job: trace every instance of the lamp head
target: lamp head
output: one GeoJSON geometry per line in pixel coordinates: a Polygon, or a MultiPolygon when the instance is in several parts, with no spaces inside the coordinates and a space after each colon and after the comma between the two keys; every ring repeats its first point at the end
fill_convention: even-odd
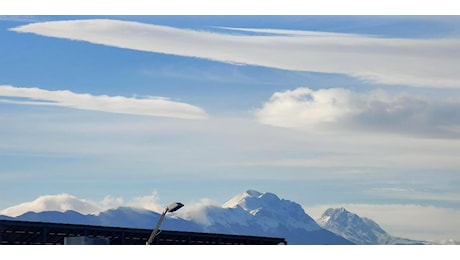
{"type": "Polygon", "coordinates": [[[184,206],[185,205],[179,202],[176,202],[171,204],[166,208],[167,213],[168,212],[172,212],[176,211],[184,206]]]}

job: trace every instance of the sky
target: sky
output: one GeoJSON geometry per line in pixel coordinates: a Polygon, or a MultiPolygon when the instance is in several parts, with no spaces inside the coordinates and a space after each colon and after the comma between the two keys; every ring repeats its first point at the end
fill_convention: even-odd
{"type": "Polygon", "coordinates": [[[460,144],[460,16],[434,15],[247,15],[161,15],[109,14],[93,15],[44,13],[38,15],[27,8],[25,14],[7,14],[0,16],[0,195],[0,211],[45,195],[67,194],[106,205],[119,205],[141,200],[163,205],[176,201],[191,205],[206,199],[222,204],[247,189],[276,193],[281,198],[298,202],[313,218],[319,218],[327,207],[341,207],[374,220],[390,233],[408,238],[429,240],[460,239],[460,144]]]}

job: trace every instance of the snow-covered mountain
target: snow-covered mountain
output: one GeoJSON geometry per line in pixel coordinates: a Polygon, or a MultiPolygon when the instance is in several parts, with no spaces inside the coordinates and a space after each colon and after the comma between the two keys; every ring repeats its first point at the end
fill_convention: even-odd
{"type": "MultiPolygon", "coordinates": [[[[305,212],[300,205],[294,202],[280,198],[272,193],[263,193],[253,190],[249,190],[234,197],[222,205],[204,204],[197,209],[185,209],[166,217],[161,229],[170,230],[187,231],[260,236],[279,237],[285,238],[289,244],[353,244],[353,243],[336,234],[321,227],[305,212]]],[[[71,209],[65,210],[59,207],[52,211],[27,212],[13,218],[19,220],[79,224],[139,228],[152,229],[158,220],[160,215],[155,212],[143,209],[128,207],[121,207],[97,213],[83,214],[71,209]]],[[[54,204],[46,201],[42,203],[54,204]]]]}
{"type": "Polygon", "coordinates": [[[408,244],[427,244],[427,242],[407,239],[393,236],[384,231],[377,223],[370,219],[358,216],[358,215],[348,211],[344,208],[328,208],[317,221],[320,226],[349,240],[356,244],[369,245],[385,245],[408,244]]]}
{"type": "MultiPolygon", "coordinates": [[[[289,244],[332,244],[336,245],[349,244],[374,245],[392,244],[439,244],[434,242],[411,240],[390,235],[372,220],[358,215],[348,211],[344,208],[331,208],[326,210],[321,217],[316,221],[309,216],[298,203],[284,199],[280,199],[277,195],[267,192],[263,193],[253,190],[249,190],[237,195],[221,205],[208,201],[204,201],[178,211],[167,215],[161,228],[166,230],[264,236],[285,238],[289,244]]],[[[0,211],[0,219],[46,222],[93,225],[150,229],[154,228],[160,216],[157,212],[138,207],[117,207],[107,210],[103,210],[94,203],[79,199],[67,194],[43,196],[31,202],[23,203],[0,211]]],[[[448,244],[456,244],[459,242],[452,241],[448,244]]]]}
{"type": "Polygon", "coordinates": [[[289,244],[352,244],[351,242],[319,226],[303,209],[300,205],[294,202],[280,198],[274,194],[269,192],[263,193],[253,190],[247,190],[247,191],[234,197],[222,205],[221,207],[213,206],[205,208],[204,211],[208,219],[208,223],[204,227],[206,232],[233,234],[283,237],[287,240],[289,244]]]}

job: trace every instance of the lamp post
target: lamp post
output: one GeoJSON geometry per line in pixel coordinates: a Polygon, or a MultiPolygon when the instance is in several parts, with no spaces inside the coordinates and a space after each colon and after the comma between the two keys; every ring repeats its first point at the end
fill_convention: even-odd
{"type": "Polygon", "coordinates": [[[184,206],[183,204],[179,202],[175,202],[166,207],[162,214],[161,215],[158,222],[157,223],[155,228],[152,232],[149,238],[146,243],[146,245],[151,245],[155,237],[156,236],[160,233],[159,228],[165,217],[165,216],[168,212],[172,212],[176,211],[184,206]]]}

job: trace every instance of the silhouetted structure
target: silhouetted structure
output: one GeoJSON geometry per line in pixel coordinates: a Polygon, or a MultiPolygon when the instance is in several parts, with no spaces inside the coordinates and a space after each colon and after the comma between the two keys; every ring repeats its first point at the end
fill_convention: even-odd
{"type": "MultiPolygon", "coordinates": [[[[66,224],[39,222],[0,220],[0,245],[64,245],[65,237],[75,237],[82,236],[90,238],[99,238],[108,239],[110,245],[145,245],[148,238],[151,233],[151,229],[141,229],[84,225],[66,224]]],[[[286,240],[282,238],[254,236],[219,234],[213,233],[190,232],[162,230],[155,238],[152,244],[169,245],[268,245],[287,244],[286,240]]]]}

